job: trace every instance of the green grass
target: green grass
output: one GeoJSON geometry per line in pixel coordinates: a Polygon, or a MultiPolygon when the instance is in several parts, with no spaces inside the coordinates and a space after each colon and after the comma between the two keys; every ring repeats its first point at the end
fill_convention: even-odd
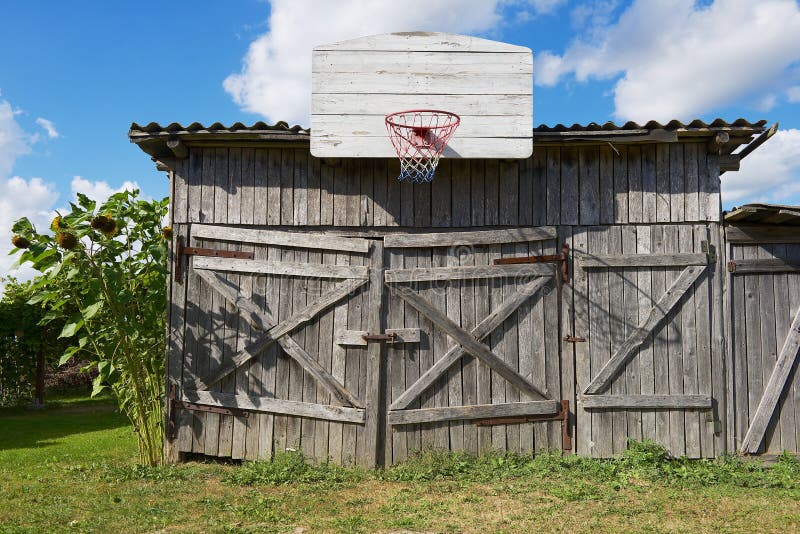
{"type": "Polygon", "coordinates": [[[662,449],[651,444],[633,444],[626,454],[615,460],[604,461],[550,454],[536,456],[499,454],[476,458],[463,454],[427,453],[381,472],[351,469],[328,464],[313,466],[297,453],[283,453],[270,462],[247,462],[240,466],[222,463],[197,463],[155,468],[136,466],[136,438],[126,420],[104,400],[88,401],[78,395],[52,399],[51,407],[41,411],[0,410],[0,532],[290,532],[299,527],[311,532],[433,531],[438,532],[687,532],[790,532],[800,529],[800,462],[787,456],[768,468],[731,457],[717,461],[692,461],[668,458],[662,449]]]}

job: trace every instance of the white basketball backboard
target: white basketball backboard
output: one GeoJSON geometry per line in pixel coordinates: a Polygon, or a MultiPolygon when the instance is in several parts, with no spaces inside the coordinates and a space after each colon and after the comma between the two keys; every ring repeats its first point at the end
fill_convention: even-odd
{"type": "Polygon", "coordinates": [[[468,36],[439,33],[413,32],[377,35],[316,47],[313,51],[312,80],[311,151],[315,157],[393,157],[395,153],[387,134],[383,118],[389,113],[412,109],[438,109],[457,113],[462,120],[442,157],[454,158],[528,158],[532,151],[532,87],[533,61],[531,49],[468,36]]]}

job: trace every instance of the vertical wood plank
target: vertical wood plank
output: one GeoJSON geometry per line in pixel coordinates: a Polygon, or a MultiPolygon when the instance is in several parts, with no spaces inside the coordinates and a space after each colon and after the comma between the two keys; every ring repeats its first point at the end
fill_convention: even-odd
{"type": "Polygon", "coordinates": [[[320,164],[320,225],[332,225],[334,222],[334,210],[335,188],[334,184],[335,168],[323,159],[320,164]]]}
{"type": "Polygon", "coordinates": [[[665,143],[660,143],[656,145],[656,222],[669,222],[671,218],[671,211],[670,202],[671,198],[670,173],[670,162],[669,145],[665,143]]]}
{"type": "Polygon", "coordinates": [[[560,148],[548,148],[546,151],[546,194],[545,219],[547,225],[557,225],[562,224],[561,217],[561,174],[562,170],[561,163],[561,158],[562,154],[560,148]]]}
{"type": "MultiPolygon", "coordinates": [[[[454,323],[463,327],[461,304],[461,293],[471,289],[465,281],[452,281],[446,285],[445,293],[446,301],[446,314],[454,323]]],[[[447,374],[448,406],[460,406],[464,404],[464,395],[462,383],[463,377],[461,361],[450,367],[447,374]]],[[[464,421],[449,421],[449,450],[464,450],[464,421]]],[[[456,268],[460,263],[459,248],[451,248],[446,252],[445,265],[456,268]]],[[[446,338],[441,352],[437,351],[436,360],[440,359],[448,350],[451,340],[446,338]]]]}
{"type": "Polygon", "coordinates": [[[519,218],[519,163],[515,160],[509,161],[501,161],[499,172],[500,180],[499,203],[499,224],[504,225],[517,225],[519,218]]]}
{"type": "Polygon", "coordinates": [[[596,225],[600,223],[600,184],[599,161],[599,148],[596,146],[589,146],[578,148],[579,164],[579,190],[571,192],[571,197],[578,193],[579,213],[580,225],[596,225]]]}
{"type": "MultiPolygon", "coordinates": [[[[547,150],[541,146],[534,149],[530,164],[531,168],[530,172],[531,186],[530,208],[531,216],[529,224],[538,226],[546,224],[547,196],[547,150]]],[[[525,202],[526,197],[521,194],[521,202],[525,202]]],[[[521,204],[521,212],[527,209],[521,204]]]]}
{"type": "Polygon", "coordinates": [[[349,226],[359,226],[362,220],[361,185],[361,181],[360,174],[362,166],[362,161],[349,158],[344,161],[347,188],[346,197],[346,224],[349,226]]]}
{"type": "Polygon", "coordinates": [[[578,149],[574,147],[565,147],[561,149],[561,204],[560,208],[561,212],[561,216],[560,223],[570,225],[579,224],[579,200],[578,196],[580,191],[578,149]]]}
{"type": "Polygon", "coordinates": [[[533,157],[519,161],[519,190],[518,197],[515,201],[518,207],[518,224],[522,226],[530,226],[534,224],[534,214],[539,208],[535,204],[541,201],[541,198],[534,198],[533,193],[534,188],[533,179],[533,157]]]}
{"type": "Polygon", "coordinates": [[[644,222],[644,202],[643,187],[642,164],[642,146],[629,146],[628,153],[628,210],[630,222],[644,222]]]}
{"type": "MultiPolygon", "coordinates": [[[[503,329],[505,333],[504,340],[504,350],[498,355],[513,369],[519,371],[519,354],[518,339],[519,333],[518,322],[520,315],[518,312],[511,315],[505,322],[503,329]]],[[[520,452],[520,424],[506,426],[507,450],[514,452],[520,452]]],[[[524,254],[521,244],[508,244],[501,246],[501,253],[506,257],[524,254]]],[[[506,389],[505,396],[506,402],[516,402],[520,400],[519,390],[504,379],[506,389]]],[[[502,280],[503,301],[511,296],[517,289],[514,279],[502,280]]]]}
{"type": "MultiPolygon", "coordinates": [[[[711,347],[713,335],[712,328],[712,305],[711,298],[715,279],[713,275],[716,266],[710,266],[707,276],[702,277],[696,282],[694,291],[697,335],[697,393],[715,397],[712,388],[712,351],[711,347]]],[[[714,428],[713,413],[707,412],[699,412],[700,456],[706,458],[714,456],[714,428]]],[[[694,225],[694,250],[701,250],[703,240],[716,247],[715,241],[710,234],[707,225],[694,225]]],[[[722,373],[722,368],[718,372],[722,373]]]]}
{"type": "MultiPolygon", "coordinates": [[[[345,350],[345,361],[344,386],[359,397],[360,364],[361,354],[365,349],[361,347],[354,347],[348,346],[345,350]]],[[[344,424],[342,431],[342,460],[345,465],[355,465],[358,460],[357,442],[359,429],[354,424],[344,424]]],[[[357,293],[351,295],[347,300],[347,330],[363,330],[364,321],[363,320],[364,288],[360,288],[357,293]]],[[[351,255],[348,264],[353,265],[363,265],[363,257],[351,255]]]]}
{"type": "MultiPolygon", "coordinates": [[[[366,409],[366,419],[363,431],[365,435],[365,449],[361,457],[362,465],[369,468],[374,468],[383,463],[382,453],[379,458],[383,438],[378,434],[384,430],[380,420],[382,410],[380,405],[382,381],[382,356],[383,344],[377,343],[368,344],[366,359],[366,390],[362,396],[366,409]]],[[[384,258],[383,243],[378,240],[374,240],[372,245],[370,259],[370,282],[367,297],[366,315],[363,326],[370,332],[383,332],[386,326],[383,322],[384,313],[377,313],[383,302],[383,270],[384,258]]]]}
{"type": "Polygon", "coordinates": [[[612,224],[615,222],[614,209],[614,159],[615,155],[610,146],[601,146],[599,149],[599,224],[612,224]]]}
{"type": "Polygon", "coordinates": [[[656,155],[656,149],[655,145],[649,144],[641,146],[642,160],[642,174],[643,222],[651,223],[657,221],[657,184],[656,155]]]}
{"type": "Polygon", "coordinates": [[[268,152],[266,149],[258,148],[254,150],[254,167],[253,190],[253,216],[252,223],[258,225],[265,225],[267,220],[269,207],[268,189],[267,185],[268,183],[269,165],[268,152]]]}
{"type": "Polygon", "coordinates": [[[686,143],[684,146],[684,162],[685,184],[684,199],[685,221],[695,221],[699,220],[699,183],[698,150],[705,150],[705,146],[694,143],[686,143]]]}
{"type": "MultiPolygon", "coordinates": [[[[477,405],[477,362],[474,357],[466,356],[461,359],[463,392],[463,405],[477,405]]],[[[477,323],[475,312],[475,280],[464,280],[460,292],[460,305],[462,326],[470,332],[477,323]]],[[[478,445],[478,428],[473,421],[464,421],[464,450],[473,454],[477,454],[479,450],[478,445]]],[[[461,266],[470,266],[475,265],[475,249],[459,251],[457,255],[461,266]]]]}
{"type": "Polygon", "coordinates": [[[462,159],[449,160],[451,169],[452,212],[451,215],[451,226],[456,227],[467,227],[471,225],[471,195],[472,197],[471,184],[470,161],[462,159]]]}
{"type": "Polygon", "coordinates": [[[321,191],[320,187],[321,179],[321,160],[312,156],[309,152],[306,156],[307,158],[308,180],[307,207],[306,206],[307,218],[307,224],[313,226],[317,226],[321,224],[321,191]]]}
{"type": "MultiPolygon", "coordinates": [[[[449,339],[443,331],[432,324],[434,334],[432,348],[425,363],[425,368],[429,369],[447,350],[449,345],[449,339]]],[[[434,307],[447,314],[447,283],[443,284],[430,283],[425,291],[434,307]]],[[[440,450],[449,450],[449,426],[447,422],[431,424],[433,435],[433,447],[440,450]]],[[[434,387],[435,396],[433,405],[437,407],[445,407],[449,405],[449,377],[446,372],[441,379],[437,381],[434,387]]],[[[444,267],[447,262],[446,249],[436,247],[432,250],[431,267],[444,267]]]]}
{"type": "Polygon", "coordinates": [[[305,149],[294,149],[294,184],[292,188],[293,192],[293,215],[291,224],[296,225],[304,225],[308,224],[308,190],[309,186],[308,182],[309,168],[309,152],[305,149]]]}
{"type": "Polygon", "coordinates": [[[374,215],[373,222],[374,226],[379,227],[388,226],[389,214],[387,206],[387,161],[384,159],[376,159],[372,161],[373,165],[373,190],[374,200],[373,205],[374,215]]]}
{"type": "MultiPolygon", "coordinates": [[[[389,390],[387,392],[390,404],[402,395],[406,388],[412,384],[406,380],[406,369],[408,362],[417,360],[416,346],[406,348],[389,345],[387,358],[389,390]]],[[[389,426],[387,432],[387,464],[395,464],[403,461],[408,457],[407,436],[408,430],[406,425],[400,426],[389,426]]],[[[402,328],[407,327],[404,316],[404,306],[403,302],[386,294],[385,298],[387,319],[387,328],[402,328]]],[[[388,250],[389,260],[388,267],[392,269],[403,268],[403,258],[402,249],[388,250]]]]}
{"type": "MultiPolygon", "coordinates": [[[[305,457],[310,459],[315,457],[316,451],[316,446],[315,442],[318,432],[316,427],[325,425],[325,421],[309,418],[300,419],[301,429],[301,449],[305,457]]],[[[324,363],[321,359],[320,339],[321,335],[320,326],[322,319],[321,314],[303,328],[305,339],[304,347],[307,353],[324,367],[324,363]]],[[[302,374],[302,401],[308,403],[317,403],[317,381],[305,370],[302,374]]],[[[299,289],[305,293],[305,302],[309,304],[319,299],[321,288],[321,283],[319,279],[310,278],[302,280],[299,289]]],[[[307,254],[308,263],[318,265],[323,263],[321,251],[310,249],[307,254]]]]}
{"type": "MultiPolygon", "coordinates": [[[[589,358],[588,343],[574,343],[576,378],[576,392],[579,396],[576,411],[576,447],[578,454],[586,456],[593,455],[594,447],[592,441],[592,415],[583,408],[580,399],[580,393],[590,384],[592,370],[589,358]]],[[[588,338],[592,334],[589,329],[589,303],[587,271],[575,265],[574,269],[573,284],[574,336],[588,338]]],[[[573,228],[572,243],[574,253],[588,253],[587,238],[588,229],[581,227],[573,228]]]]}
{"type": "MultiPolygon", "coordinates": [[[[655,299],[660,297],[663,292],[656,293],[654,278],[660,275],[651,269],[645,268],[636,270],[636,276],[631,275],[632,290],[630,296],[632,301],[629,328],[644,322],[647,315],[655,303],[655,299]]],[[[639,380],[630,375],[628,394],[655,394],[655,346],[656,342],[655,335],[651,335],[639,351],[638,362],[639,380]]],[[[628,416],[634,427],[641,423],[641,431],[636,431],[631,437],[638,440],[645,439],[655,440],[657,436],[656,431],[656,414],[650,410],[638,414],[634,413],[628,416]]],[[[635,230],[635,243],[632,238],[627,249],[638,254],[648,254],[653,253],[652,244],[652,226],[639,225],[635,230]]]]}
{"type": "MultiPolygon", "coordinates": [[[[607,270],[603,269],[590,273],[588,286],[589,324],[589,335],[587,339],[588,345],[590,364],[593,376],[603,368],[609,358],[609,279],[607,270]]],[[[613,443],[612,439],[613,421],[612,414],[608,411],[598,411],[592,415],[592,440],[594,444],[592,455],[598,457],[609,457],[613,455],[613,443]]],[[[588,242],[589,254],[608,254],[608,237],[604,228],[594,226],[589,229],[588,242]]]]}
{"type": "MultiPolygon", "coordinates": [[[[343,451],[343,441],[344,423],[333,422],[329,424],[329,455],[334,462],[342,464],[348,451],[343,451]]],[[[331,366],[333,377],[346,386],[346,370],[347,356],[345,347],[334,342],[332,346],[332,361],[331,366]]],[[[348,328],[348,299],[337,302],[334,308],[332,336],[334,340],[337,334],[348,328]]],[[[347,265],[349,258],[347,254],[339,253],[334,260],[336,265],[347,265]]]]}
{"type": "Polygon", "coordinates": [[[472,226],[483,226],[485,221],[485,164],[483,160],[472,160],[469,162],[470,178],[471,202],[471,222],[472,226]]]}
{"type": "MultiPolygon", "coordinates": [[[[489,367],[482,362],[474,361],[476,368],[477,390],[478,404],[492,404],[492,395],[491,391],[492,379],[489,367]]],[[[476,321],[482,321],[490,312],[489,289],[489,281],[485,279],[475,280],[474,290],[475,294],[474,304],[476,321]]],[[[488,426],[482,426],[477,428],[478,434],[478,449],[482,455],[492,450],[492,428],[488,426]]],[[[486,247],[475,248],[475,265],[488,265],[490,260],[486,247]]],[[[490,335],[483,343],[492,341],[490,335]]]]}
{"type": "Polygon", "coordinates": [[[281,222],[281,183],[282,171],[281,164],[282,158],[281,149],[272,148],[268,150],[267,198],[267,206],[266,221],[267,225],[279,225],[281,222]]]}
{"type": "Polygon", "coordinates": [[[451,201],[452,193],[451,170],[451,165],[448,160],[442,160],[437,168],[435,177],[430,186],[431,200],[431,226],[438,227],[447,227],[451,226],[451,201]]]}
{"type": "MultiPolygon", "coordinates": [[[[506,403],[505,379],[495,372],[491,370],[491,404],[506,403]]],[[[503,278],[489,280],[489,309],[494,311],[502,304],[503,294],[503,278]]],[[[505,354],[504,331],[507,323],[504,323],[503,328],[499,328],[492,332],[489,337],[491,350],[501,358],[505,360],[505,354]]],[[[498,450],[506,450],[508,445],[506,435],[507,425],[491,426],[492,440],[492,447],[498,450]]],[[[502,257],[501,245],[492,245],[488,247],[488,264],[493,264],[494,260],[502,257]]]]}
{"type": "Polygon", "coordinates": [[[497,160],[491,159],[485,161],[484,204],[485,211],[484,220],[484,224],[488,226],[499,225],[499,166],[497,160]]]}
{"type": "Polygon", "coordinates": [[[681,222],[685,220],[685,203],[684,198],[685,184],[684,165],[683,144],[679,143],[674,143],[670,145],[670,196],[671,218],[671,222],[681,222]]]}
{"type": "MultiPolygon", "coordinates": [[[[631,281],[630,270],[613,269],[608,271],[608,284],[609,306],[608,310],[609,330],[609,354],[605,356],[609,359],[626,338],[627,328],[630,323],[631,309],[635,304],[631,301],[631,285],[635,288],[635,281],[631,281]]],[[[626,438],[635,436],[637,432],[636,418],[637,412],[617,410],[612,413],[612,452],[618,454],[626,449],[626,438]]],[[[609,254],[629,254],[631,241],[635,242],[635,227],[612,226],[607,229],[609,254]]],[[[628,390],[632,372],[638,381],[638,362],[634,359],[625,366],[624,371],[617,380],[611,382],[611,395],[623,395],[627,392],[631,393],[638,389],[628,390]]]]}
{"type": "MultiPolygon", "coordinates": [[[[667,317],[668,332],[669,366],[669,393],[673,395],[680,395],[684,393],[683,374],[683,335],[682,322],[683,308],[685,300],[682,299],[667,317]]],[[[670,410],[670,442],[669,449],[672,454],[678,456],[685,454],[685,419],[683,411],[677,410],[670,410]]],[[[681,248],[680,229],[676,224],[664,227],[664,236],[665,252],[670,253],[679,252],[681,248]]],[[[666,283],[669,287],[680,273],[679,269],[672,268],[667,271],[666,278],[666,283]]]]}
{"type": "Polygon", "coordinates": [[[295,195],[294,184],[294,159],[295,153],[294,149],[288,148],[281,149],[281,173],[279,182],[281,195],[281,224],[285,226],[290,226],[294,224],[294,199],[295,195]]]}
{"type": "Polygon", "coordinates": [[[628,223],[630,219],[629,214],[629,194],[628,159],[628,148],[624,146],[616,147],[618,153],[614,159],[614,215],[616,223],[628,223]]]}
{"type": "Polygon", "coordinates": [[[333,226],[348,226],[347,210],[349,206],[348,195],[348,167],[340,160],[334,168],[333,195],[333,226]]]}
{"type": "MultiPolygon", "coordinates": [[[[576,329],[574,319],[573,286],[576,274],[573,261],[567,261],[568,279],[572,283],[557,283],[557,296],[560,300],[560,317],[555,318],[560,321],[560,335],[557,335],[557,344],[554,348],[559,351],[560,367],[561,398],[570,401],[569,430],[572,437],[572,452],[576,451],[577,442],[576,435],[576,414],[579,410],[576,394],[577,370],[573,344],[562,342],[563,337],[570,335],[575,335],[576,329]]],[[[574,249],[572,227],[561,226],[557,229],[559,237],[557,246],[566,243],[570,251],[574,249]]]]}
{"type": "Polygon", "coordinates": [[[716,222],[721,222],[721,207],[720,182],[719,155],[713,154],[708,154],[706,158],[704,176],[709,193],[706,198],[706,220],[716,222]]]}
{"type": "MultiPolygon", "coordinates": [[[[695,291],[691,289],[684,295],[681,317],[683,361],[683,390],[685,394],[698,394],[698,365],[696,316],[695,291]]],[[[686,411],[684,414],[685,424],[686,454],[691,458],[700,458],[700,413],[696,411],[686,411]]],[[[693,234],[693,226],[684,225],[680,227],[679,236],[680,242],[684,250],[690,250],[695,240],[693,234]]],[[[696,281],[695,288],[700,284],[696,281]]]]}
{"type": "Polygon", "coordinates": [[[204,161],[203,156],[203,149],[197,148],[190,149],[189,158],[187,193],[187,222],[201,222],[202,204],[202,200],[201,193],[202,187],[203,165],[204,161]]]}
{"type": "Polygon", "coordinates": [[[401,194],[400,183],[397,179],[399,171],[399,162],[395,159],[391,160],[383,160],[386,162],[387,196],[387,226],[397,226],[401,224],[401,194]]]}
{"type": "MultiPolygon", "coordinates": [[[[670,321],[666,317],[661,325],[654,330],[653,341],[654,390],[657,395],[670,395],[670,353],[669,349],[670,339],[669,335],[670,327],[670,321]]],[[[669,449],[670,423],[669,411],[661,410],[655,413],[655,436],[656,442],[669,449]]],[[[665,225],[653,225],[651,229],[651,239],[649,251],[653,253],[664,253],[666,249],[664,231],[665,225]]],[[[659,296],[663,294],[668,286],[665,268],[653,268],[651,272],[652,295],[659,296]]]]}

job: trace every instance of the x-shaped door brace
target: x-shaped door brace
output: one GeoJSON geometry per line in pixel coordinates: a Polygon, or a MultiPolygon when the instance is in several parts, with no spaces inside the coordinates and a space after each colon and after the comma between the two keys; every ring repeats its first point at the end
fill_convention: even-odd
{"type": "Polygon", "coordinates": [[[299,365],[310,374],[329,392],[345,406],[364,408],[363,404],[354,396],[334,377],[300,346],[288,333],[311,320],[322,311],[334,304],[368,282],[368,279],[349,279],[337,285],[330,291],[321,296],[317,301],[307,306],[277,325],[271,313],[262,309],[246,296],[242,294],[239,287],[215,273],[196,269],[195,271],[206,283],[237,308],[252,325],[263,332],[262,337],[256,341],[249,344],[235,354],[215,372],[205,377],[194,379],[194,389],[199,390],[206,389],[257,356],[272,344],[277,342],[289,356],[296,360],[299,365]]]}
{"type": "Polygon", "coordinates": [[[636,326],[630,334],[584,390],[584,395],[596,395],[601,393],[609,387],[613,378],[620,372],[655,328],[659,325],[706,269],[707,265],[691,265],[685,268],[672,284],[658,300],[642,323],[636,326]]]}
{"type": "Polygon", "coordinates": [[[485,345],[481,341],[502,324],[504,320],[528,298],[532,296],[549,281],[551,277],[540,276],[524,285],[498,308],[484,319],[470,332],[462,328],[407,286],[397,285],[387,282],[386,285],[391,293],[401,298],[430,320],[459,344],[450,349],[391,405],[391,410],[401,410],[406,408],[426,389],[431,385],[467,352],[486,364],[520,390],[530,396],[548,399],[547,391],[541,391],[504,362],[485,345]]]}

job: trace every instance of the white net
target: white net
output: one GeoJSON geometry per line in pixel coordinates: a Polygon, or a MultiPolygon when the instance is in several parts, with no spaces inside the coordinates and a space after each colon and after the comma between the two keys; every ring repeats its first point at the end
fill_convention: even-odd
{"type": "Polygon", "coordinates": [[[430,182],[434,177],[439,159],[451,136],[460,123],[458,115],[448,112],[436,110],[413,110],[389,114],[385,120],[390,139],[399,157],[401,170],[398,179],[402,181],[409,181],[416,183],[430,182]]]}

